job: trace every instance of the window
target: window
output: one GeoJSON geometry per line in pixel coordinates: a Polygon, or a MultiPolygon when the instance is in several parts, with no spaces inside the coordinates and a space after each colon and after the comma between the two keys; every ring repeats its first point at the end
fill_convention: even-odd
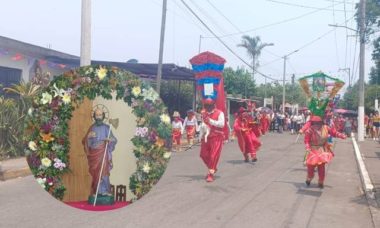
{"type": "Polygon", "coordinates": [[[17,84],[20,82],[22,73],[22,70],[13,68],[3,67],[0,66],[0,83],[2,87],[1,86],[0,92],[0,96],[4,96],[8,98],[17,98],[17,95],[13,94],[4,93],[3,88],[12,86],[12,84],[17,84]]]}

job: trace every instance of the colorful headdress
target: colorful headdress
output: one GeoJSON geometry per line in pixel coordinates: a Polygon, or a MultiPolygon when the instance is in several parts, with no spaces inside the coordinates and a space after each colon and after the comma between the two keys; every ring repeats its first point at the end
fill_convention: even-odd
{"type": "Polygon", "coordinates": [[[315,115],[318,116],[323,117],[326,109],[331,98],[332,101],[340,89],[344,86],[344,82],[336,78],[331,77],[327,75],[322,72],[317,72],[317,73],[307,76],[300,78],[299,81],[301,87],[309,99],[308,109],[315,115]]]}

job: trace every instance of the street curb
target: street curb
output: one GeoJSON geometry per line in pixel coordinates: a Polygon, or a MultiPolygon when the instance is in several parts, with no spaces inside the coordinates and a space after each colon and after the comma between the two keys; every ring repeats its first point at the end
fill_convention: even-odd
{"type": "Polygon", "coordinates": [[[24,167],[22,168],[10,170],[4,170],[0,171],[0,181],[4,181],[20,177],[23,177],[31,175],[31,171],[30,171],[29,167],[24,167]]]}
{"type": "Polygon", "coordinates": [[[374,187],[370,178],[361,153],[358,145],[354,136],[354,135],[350,138],[352,138],[352,141],[355,153],[356,160],[359,167],[360,175],[363,189],[365,192],[367,197],[371,199],[375,199],[374,188],[374,187]]]}
{"type": "Polygon", "coordinates": [[[359,168],[361,183],[362,181],[362,186],[363,190],[364,190],[372,220],[374,227],[380,227],[379,219],[380,217],[380,212],[378,209],[379,206],[376,200],[374,187],[370,178],[366,167],[361,153],[358,145],[355,138],[354,134],[352,132],[352,141],[355,153],[355,157],[359,168]]]}

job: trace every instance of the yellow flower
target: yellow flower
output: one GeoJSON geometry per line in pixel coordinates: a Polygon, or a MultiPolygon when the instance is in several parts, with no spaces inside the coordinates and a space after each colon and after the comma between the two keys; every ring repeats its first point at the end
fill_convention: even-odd
{"type": "Polygon", "coordinates": [[[106,77],[107,73],[107,69],[105,68],[100,67],[100,68],[96,70],[96,73],[99,79],[102,80],[106,77]]]}
{"type": "Polygon", "coordinates": [[[50,167],[52,163],[52,162],[49,158],[45,157],[46,158],[41,159],[41,164],[45,167],[50,167]]]}
{"type": "Polygon", "coordinates": [[[34,141],[30,141],[28,144],[29,149],[33,150],[31,151],[36,151],[37,150],[37,146],[35,142],[34,141]]]}
{"type": "Polygon", "coordinates": [[[160,115],[160,118],[162,122],[166,124],[170,124],[170,118],[167,114],[164,114],[160,115]]]}
{"type": "Polygon", "coordinates": [[[67,104],[71,102],[71,97],[69,93],[64,93],[63,97],[62,95],[62,100],[64,104],[67,104]]]}
{"type": "Polygon", "coordinates": [[[148,173],[150,172],[151,168],[152,167],[150,167],[148,162],[146,162],[143,167],[143,172],[148,173]]]}
{"type": "Polygon", "coordinates": [[[54,140],[54,137],[52,137],[51,133],[46,134],[44,133],[40,133],[40,137],[41,136],[43,141],[47,143],[48,143],[54,140]]]}
{"type": "Polygon", "coordinates": [[[141,92],[141,88],[137,86],[136,86],[132,88],[132,94],[136,97],[138,97],[139,96],[141,92]]]}
{"type": "Polygon", "coordinates": [[[50,104],[52,101],[52,95],[48,94],[50,93],[45,92],[42,94],[41,103],[44,104],[50,104]]]}

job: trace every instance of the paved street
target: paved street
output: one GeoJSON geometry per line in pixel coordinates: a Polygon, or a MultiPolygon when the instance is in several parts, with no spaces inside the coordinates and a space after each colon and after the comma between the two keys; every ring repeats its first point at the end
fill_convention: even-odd
{"type": "Polygon", "coordinates": [[[161,227],[342,227],[359,228],[374,227],[367,202],[361,190],[361,185],[352,145],[350,140],[338,140],[335,147],[336,156],[327,169],[327,177],[324,190],[320,190],[316,185],[316,179],[308,189],[304,183],[306,172],[302,162],[304,150],[302,142],[294,143],[296,136],[291,136],[287,134],[271,134],[263,137],[263,148],[259,151],[257,163],[244,163],[236,142],[227,144],[223,150],[217,177],[215,183],[205,183],[204,178],[206,170],[198,155],[199,147],[183,152],[174,154],[164,176],[151,192],[140,200],[125,208],[109,212],[89,212],[71,208],[53,199],[39,187],[32,177],[21,178],[0,182],[0,227],[161,227]]]}

